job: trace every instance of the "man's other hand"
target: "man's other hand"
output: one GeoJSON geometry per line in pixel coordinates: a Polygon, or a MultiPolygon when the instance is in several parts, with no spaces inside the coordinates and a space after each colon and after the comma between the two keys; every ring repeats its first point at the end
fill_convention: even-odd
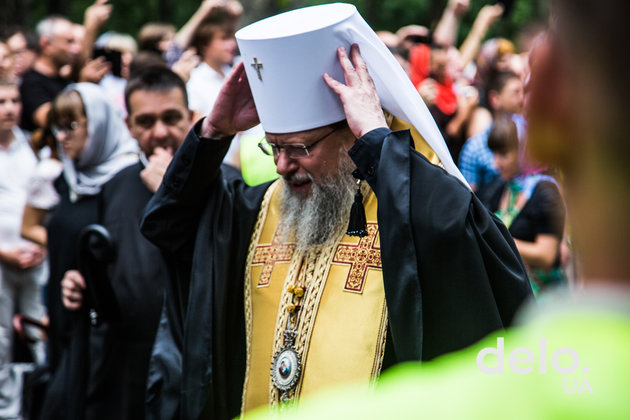
{"type": "Polygon", "coordinates": [[[154,193],[157,191],[163,179],[165,173],[173,157],[173,153],[171,148],[156,147],[148,160],[148,165],[141,171],[140,175],[143,182],[148,189],[154,193]]]}

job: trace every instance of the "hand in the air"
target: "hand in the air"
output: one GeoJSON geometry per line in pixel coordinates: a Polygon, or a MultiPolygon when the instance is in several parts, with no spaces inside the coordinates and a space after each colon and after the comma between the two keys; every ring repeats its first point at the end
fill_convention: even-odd
{"type": "Polygon", "coordinates": [[[255,126],[259,123],[259,119],[245,71],[242,61],[232,73],[223,86],[218,96],[214,106],[208,117],[203,121],[201,136],[211,138],[217,135],[233,135],[240,131],[244,131],[255,126]]]}

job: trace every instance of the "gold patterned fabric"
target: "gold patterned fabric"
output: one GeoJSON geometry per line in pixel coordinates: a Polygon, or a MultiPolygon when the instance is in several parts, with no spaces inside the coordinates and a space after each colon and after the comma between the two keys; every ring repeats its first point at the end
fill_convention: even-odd
{"type": "Polygon", "coordinates": [[[414,142],[414,149],[427,158],[432,163],[437,166],[444,167],[439,157],[426,141],[422,135],[417,130],[414,126],[386,112],[385,113],[387,123],[389,128],[394,131],[408,129],[414,142]]]}
{"type": "Polygon", "coordinates": [[[366,212],[368,235],[362,238],[343,235],[329,247],[316,246],[299,255],[292,243],[280,243],[278,232],[281,193],[278,180],[268,190],[262,205],[249,248],[245,282],[245,300],[247,339],[247,367],[243,395],[243,412],[265,405],[275,405],[283,398],[291,399],[314,392],[327,386],[348,382],[364,382],[367,386],[380,373],[386,336],[387,313],[383,285],[378,228],[376,220],[377,201],[371,190],[364,200],[366,212]],[[285,344],[284,332],[289,322],[297,319],[295,346],[301,360],[301,371],[295,386],[287,392],[280,391],[272,382],[270,371],[273,357],[285,344]],[[305,293],[296,310],[294,296],[296,287],[305,293]]]}

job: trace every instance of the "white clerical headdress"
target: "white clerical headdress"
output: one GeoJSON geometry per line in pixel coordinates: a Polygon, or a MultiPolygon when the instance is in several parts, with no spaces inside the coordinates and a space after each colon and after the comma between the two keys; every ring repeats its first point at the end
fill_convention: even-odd
{"type": "Polygon", "coordinates": [[[400,119],[413,125],[437,154],[446,170],[468,185],[453,162],[447,147],[437,126],[419,94],[398,62],[358,12],[354,5],[342,3],[336,3],[298,9],[258,21],[237,31],[236,37],[256,106],[263,128],[270,133],[287,133],[308,130],[346,119],[340,99],[325,83],[322,76],[327,73],[339,81],[344,81],[343,72],[339,64],[336,53],[338,47],[343,46],[349,51],[351,44],[357,43],[375,84],[383,108],[400,119]]]}

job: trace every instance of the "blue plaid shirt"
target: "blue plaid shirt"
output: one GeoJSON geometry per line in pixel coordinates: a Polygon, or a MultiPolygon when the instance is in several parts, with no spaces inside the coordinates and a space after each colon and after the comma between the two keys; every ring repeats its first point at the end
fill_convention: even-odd
{"type": "MultiPolygon", "coordinates": [[[[459,159],[459,168],[464,177],[470,184],[474,184],[477,190],[483,186],[488,184],[498,177],[499,173],[495,166],[493,154],[488,147],[488,136],[494,125],[491,125],[488,129],[468,139],[462,148],[459,159]]],[[[512,118],[516,125],[519,137],[519,139],[522,139],[526,130],[526,123],[524,117],[518,114],[514,114],[512,118]]]]}

